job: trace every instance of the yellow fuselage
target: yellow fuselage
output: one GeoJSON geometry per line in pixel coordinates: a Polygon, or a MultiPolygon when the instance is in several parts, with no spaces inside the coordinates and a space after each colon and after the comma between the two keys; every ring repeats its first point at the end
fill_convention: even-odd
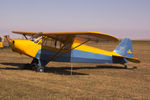
{"type": "MultiPolygon", "coordinates": [[[[49,49],[54,51],[58,51],[58,49],[49,47],[43,47],[41,44],[33,42],[34,41],[28,40],[23,40],[16,39],[12,40],[14,41],[14,46],[13,51],[23,54],[27,55],[34,58],[39,50],[42,49],[49,49]]],[[[85,45],[82,45],[74,49],[77,50],[88,52],[99,54],[110,56],[114,55],[119,56],[119,54],[117,54],[117,53],[104,50],[89,46],[85,45]]],[[[77,40],[75,40],[72,45],[72,49],[73,48],[79,45],[81,42],[77,40]]],[[[67,52],[66,50],[62,50],[62,52],[67,52]]]]}

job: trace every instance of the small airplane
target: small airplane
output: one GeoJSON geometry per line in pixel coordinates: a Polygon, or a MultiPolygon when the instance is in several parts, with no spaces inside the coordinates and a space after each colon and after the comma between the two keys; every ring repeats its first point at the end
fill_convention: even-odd
{"type": "Polygon", "coordinates": [[[90,41],[97,41],[101,42],[105,41],[111,41],[115,42],[120,40],[119,39],[113,36],[99,32],[89,31],[69,32],[40,32],[20,31],[12,31],[12,33],[21,34],[27,39],[10,39],[9,36],[5,36],[9,44],[13,51],[18,53],[27,55],[28,56],[33,58],[31,65],[34,66],[33,69],[38,72],[44,72],[44,69],[47,64],[51,61],[60,62],[68,62],[89,63],[115,63],[124,64],[126,69],[127,68],[127,64],[126,66],[125,63],[132,62],[136,63],[140,63],[140,59],[139,61],[138,59],[133,57],[132,43],[130,39],[126,38],[119,44],[115,50],[111,52],[86,45],[84,44],[90,41]]]}
{"type": "Polygon", "coordinates": [[[3,48],[4,47],[3,43],[4,41],[4,36],[2,39],[0,36],[0,48],[3,48]]]}

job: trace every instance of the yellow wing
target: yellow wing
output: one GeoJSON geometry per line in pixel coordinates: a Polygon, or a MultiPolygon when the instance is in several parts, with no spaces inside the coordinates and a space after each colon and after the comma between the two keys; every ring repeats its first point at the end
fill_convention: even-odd
{"type": "Polygon", "coordinates": [[[78,37],[76,38],[85,39],[89,39],[91,41],[100,40],[104,41],[102,40],[107,41],[113,41],[115,42],[119,40],[119,39],[115,37],[104,33],[92,31],[87,31],[71,32],[39,32],[23,31],[12,31],[12,33],[21,34],[31,36],[33,36],[39,33],[41,33],[38,35],[43,36],[45,36],[56,39],[56,40],[65,41],[67,39],[72,37],[73,38],[78,37]]]}

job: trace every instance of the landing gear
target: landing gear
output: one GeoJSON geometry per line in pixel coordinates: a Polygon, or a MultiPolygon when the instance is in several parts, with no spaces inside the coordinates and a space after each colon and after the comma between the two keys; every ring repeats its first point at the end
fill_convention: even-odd
{"type": "Polygon", "coordinates": [[[39,60],[35,58],[34,58],[31,64],[33,66],[32,69],[37,72],[44,72],[44,68],[46,67],[40,65],[39,62],[39,60]]]}
{"type": "Polygon", "coordinates": [[[40,66],[41,67],[37,67],[36,70],[38,72],[44,72],[44,67],[40,66]]]}
{"type": "Polygon", "coordinates": [[[40,64],[34,63],[33,68],[32,66],[32,70],[33,70],[37,72],[44,72],[44,68],[46,67],[42,66],[38,65],[40,64]]]}
{"type": "Polygon", "coordinates": [[[33,66],[32,69],[33,70],[37,72],[44,72],[44,68],[46,67],[40,66],[37,64],[33,66]]]}

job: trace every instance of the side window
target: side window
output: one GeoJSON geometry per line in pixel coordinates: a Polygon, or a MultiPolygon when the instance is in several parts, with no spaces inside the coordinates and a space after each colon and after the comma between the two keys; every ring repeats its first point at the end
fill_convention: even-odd
{"type": "Polygon", "coordinates": [[[44,46],[51,47],[55,47],[55,41],[52,39],[48,38],[44,38],[42,41],[42,45],[44,46]]]}
{"type": "Polygon", "coordinates": [[[64,46],[64,43],[61,42],[54,39],[48,38],[44,38],[42,41],[42,45],[48,47],[49,47],[60,49],[63,45],[64,47],[62,48],[66,50],[70,49],[71,45],[72,44],[68,44],[64,46]]]}

